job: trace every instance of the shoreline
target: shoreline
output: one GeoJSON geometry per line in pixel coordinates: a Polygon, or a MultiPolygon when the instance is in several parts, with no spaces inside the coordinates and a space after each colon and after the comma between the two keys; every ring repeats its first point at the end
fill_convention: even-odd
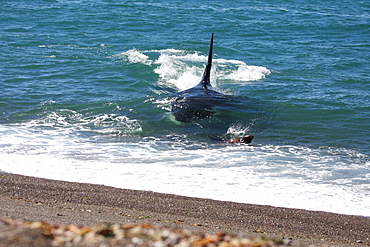
{"type": "Polygon", "coordinates": [[[316,211],[220,201],[158,193],[154,192],[122,189],[99,185],[52,180],[5,173],[0,175],[0,217],[31,221],[44,221],[53,224],[71,224],[92,226],[98,223],[136,224],[147,223],[159,226],[165,226],[212,234],[219,232],[226,232],[292,240],[292,246],[370,246],[370,218],[359,216],[345,215],[316,211]]]}

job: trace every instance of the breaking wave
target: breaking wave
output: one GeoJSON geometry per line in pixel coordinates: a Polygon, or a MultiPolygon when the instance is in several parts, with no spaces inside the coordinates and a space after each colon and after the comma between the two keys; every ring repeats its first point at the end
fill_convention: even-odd
{"type": "MultiPolygon", "coordinates": [[[[153,71],[159,75],[159,84],[170,83],[178,89],[180,90],[184,90],[194,86],[199,80],[203,72],[207,57],[206,55],[201,55],[197,52],[192,53],[187,51],[172,49],[140,51],[134,48],[120,54],[118,55],[129,63],[138,63],[150,66],[153,66],[153,71]],[[153,55],[153,60],[146,53],[153,55]]],[[[228,81],[233,81],[237,83],[245,83],[262,79],[263,79],[272,72],[270,70],[262,66],[247,65],[245,62],[237,60],[231,60],[220,58],[214,58],[211,72],[214,79],[212,82],[217,89],[219,82],[228,81]]]]}

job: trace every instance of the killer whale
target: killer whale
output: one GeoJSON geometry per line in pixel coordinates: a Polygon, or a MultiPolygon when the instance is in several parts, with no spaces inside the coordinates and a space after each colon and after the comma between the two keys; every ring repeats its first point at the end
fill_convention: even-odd
{"type": "MultiPolygon", "coordinates": [[[[208,57],[208,61],[200,81],[197,85],[189,89],[177,93],[173,100],[172,109],[172,113],[177,121],[187,123],[202,119],[209,118],[213,116],[215,112],[214,107],[219,106],[224,109],[230,107],[230,103],[235,102],[227,96],[214,90],[210,82],[210,77],[212,64],[213,44],[214,35],[212,32],[208,57]]],[[[206,133],[212,140],[230,143],[241,143],[248,144],[253,140],[254,136],[252,135],[246,135],[241,138],[235,138],[227,140],[212,135],[206,132],[206,133]]],[[[203,126],[196,124],[203,129],[203,126]]]]}
{"type": "Polygon", "coordinates": [[[182,122],[186,122],[186,123],[198,120],[199,119],[209,118],[215,113],[213,108],[219,103],[225,99],[225,95],[218,92],[213,89],[210,82],[210,78],[212,63],[213,44],[214,34],[212,33],[209,52],[208,57],[208,61],[200,81],[197,85],[192,88],[177,93],[172,106],[172,112],[176,120],[182,122]]]}

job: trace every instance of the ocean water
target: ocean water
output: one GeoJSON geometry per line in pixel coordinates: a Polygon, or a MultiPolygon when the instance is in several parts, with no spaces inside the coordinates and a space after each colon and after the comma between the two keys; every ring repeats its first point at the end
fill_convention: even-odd
{"type": "Polygon", "coordinates": [[[0,24],[0,171],[61,180],[101,184],[121,188],[147,190],[203,198],[324,211],[346,214],[370,216],[370,120],[370,3],[361,0],[295,1],[283,0],[267,1],[165,1],[42,0],[30,1],[3,1],[1,9],[0,24]],[[211,32],[215,32],[214,57],[211,82],[214,88],[232,99],[229,105],[217,109],[214,117],[190,123],[178,123],[171,114],[171,104],[175,93],[189,88],[197,84],[205,66],[211,32]],[[210,135],[225,139],[243,136],[247,134],[256,136],[251,145],[235,145],[211,140],[210,135]]]}

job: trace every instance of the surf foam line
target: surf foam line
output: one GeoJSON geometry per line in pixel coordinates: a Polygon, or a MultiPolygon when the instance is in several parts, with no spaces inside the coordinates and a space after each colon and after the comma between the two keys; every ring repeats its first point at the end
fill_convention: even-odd
{"type": "MultiPolygon", "coordinates": [[[[172,49],[157,50],[139,51],[135,49],[131,49],[118,55],[121,58],[129,63],[138,63],[150,66],[156,65],[154,72],[158,74],[161,80],[158,83],[170,83],[180,90],[184,90],[193,87],[194,82],[198,82],[204,69],[203,67],[207,60],[207,55],[201,55],[197,52],[191,53],[188,51],[172,49]],[[144,53],[147,53],[154,57],[152,59],[144,53]]],[[[237,60],[229,60],[221,58],[213,59],[212,73],[213,83],[216,83],[216,88],[219,81],[233,81],[239,83],[246,83],[262,79],[263,79],[272,72],[265,67],[248,65],[245,62],[237,60]]]]}
{"type": "Polygon", "coordinates": [[[0,171],[44,178],[76,182],[100,184],[120,188],[152,191],[179,195],[229,201],[333,212],[337,213],[370,216],[369,176],[370,162],[360,162],[361,154],[348,152],[344,150],[320,150],[291,146],[249,146],[211,145],[205,148],[189,149],[176,143],[159,139],[144,140],[136,142],[111,142],[107,139],[100,141],[91,136],[79,136],[72,133],[68,134],[59,130],[45,129],[31,129],[25,126],[0,126],[0,171]]]}

